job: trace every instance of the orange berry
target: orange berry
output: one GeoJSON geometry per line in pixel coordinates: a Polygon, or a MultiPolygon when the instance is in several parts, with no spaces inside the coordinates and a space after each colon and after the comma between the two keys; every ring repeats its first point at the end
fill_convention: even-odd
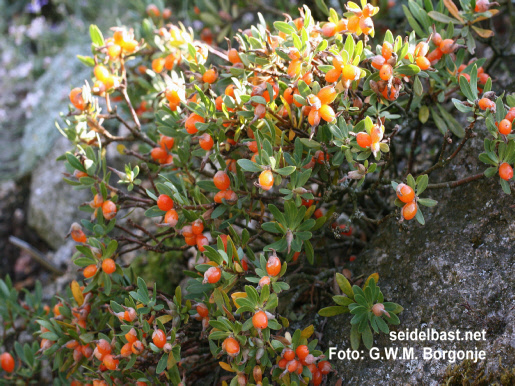
{"type": "Polygon", "coordinates": [[[120,353],[121,356],[124,357],[129,357],[133,354],[132,353],[131,343],[129,342],[122,346],[120,353]]]}
{"type": "Polygon", "coordinates": [[[166,343],[167,340],[166,335],[161,329],[158,329],[153,332],[152,339],[155,346],[159,348],[163,348],[166,343]]]}
{"type": "Polygon", "coordinates": [[[495,103],[491,100],[487,98],[483,98],[479,100],[478,104],[480,108],[480,109],[484,110],[489,109],[494,109],[495,107],[495,103]]]}
{"type": "Polygon", "coordinates": [[[165,62],[165,58],[160,57],[155,59],[152,62],[152,70],[156,73],[160,73],[164,70],[165,62]]]}
{"type": "Polygon", "coordinates": [[[103,216],[106,220],[110,220],[116,216],[117,210],[116,204],[110,200],[106,200],[102,205],[102,210],[103,216]]]}
{"type": "Polygon", "coordinates": [[[296,77],[300,74],[301,68],[301,63],[303,63],[299,60],[292,60],[289,65],[287,70],[287,74],[290,78],[294,78],[296,77]]]}
{"type": "Polygon", "coordinates": [[[281,369],[285,369],[287,364],[288,364],[288,360],[287,360],[283,358],[281,358],[278,363],[278,367],[281,369]]]}
{"type": "MultiPolygon", "coordinates": [[[[302,107],[303,105],[297,101],[298,100],[293,99],[293,103],[298,107],[302,107]]],[[[297,88],[294,91],[294,95],[300,95],[300,93],[297,88]]]]}
{"type": "Polygon", "coordinates": [[[15,367],[15,363],[14,359],[10,353],[5,352],[0,355],[0,362],[2,369],[8,373],[9,373],[13,372],[15,367]]]}
{"type": "Polygon", "coordinates": [[[291,373],[297,371],[300,364],[298,361],[294,360],[291,360],[287,365],[287,371],[291,373]]]}
{"type": "Polygon", "coordinates": [[[320,123],[320,119],[321,119],[319,111],[314,107],[313,107],[309,110],[308,121],[311,126],[316,126],[320,123]]]}
{"type": "Polygon", "coordinates": [[[130,331],[125,334],[125,337],[129,344],[130,342],[131,344],[137,340],[137,333],[135,329],[133,328],[132,327],[130,331]]]}
{"type": "Polygon", "coordinates": [[[91,264],[84,268],[83,274],[85,278],[89,278],[95,275],[97,271],[97,267],[95,264],[91,264]]]}
{"type": "Polygon", "coordinates": [[[456,46],[454,40],[452,39],[446,39],[442,41],[439,46],[440,49],[443,54],[448,54],[454,52],[456,46]]]}
{"type": "Polygon", "coordinates": [[[75,107],[80,110],[84,110],[86,105],[82,96],[82,88],[76,88],[72,89],[69,94],[69,97],[71,102],[74,106],[75,107]]]}
{"type": "Polygon", "coordinates": [[[117,44],[112,44],[107,47],[107,50],[109,58],[113,61],[119,58],[120,55],[122,50],[121,46],[117,44]]]}
{"type": "Polygon", "coordinates": [[[151,150],[150,155],[153,160],[160,162],[160,161],[165,160],[168,155],[167,151],[161,147],[156,147],[151,150]]]}
{"type": "Polygon", "coordinates": [[[175,209],[171,209],[167,211],[164,218],[164,223],[171,227],[175,227],[178,221],[178,214],[176,210],[175,209]]]}
{"type": "Polygon", "coordinates": [[[510,134],[512,129],[512,124],[508,119],[504,119],[499,123],[498,128],[498,129],[501,134],[506,135],[510,134]]]}
{"type": "Polygon", "coordinates": [[[257,329],[262,329],[267,328],[268,324],[268,318],[265,312],[263,311],[258,311],[258,312],[254,314],[252,318],[253,326],[257,329]]]}
{"type": "Polygon", "coordinates": [[[102,263],[102,270],[107,274],[112,274],[116,269],[116,265],[113,259],[107,258],[109,259],[105,259],[102,263]]]}
{"type": "Polygon", "coordinates": [[[107,369],[112,370],[116,370],[117,366],[118,368],[119,360],[115,359],[114,358],[112,355],[106,355],[103,359],[103,363],[106,367],[107,369]]]}
{"type": "Polygon", "coordinates": [[[187,132],[190,134],[195,134],[199,131],[198,130],[195,125],[197,123],[205,123],[205,122],[204,118],[194,113],[192,113],[187,119],[185,123],[185,127],[187,132]]]}
{"type": "Polygon", "coordinates": [[[397,186],[396,192],[398,199],[404,203],[409,203],[413,201],[415,197],[415,193],[413,189],[409,186],[403,183],[402,183],[397,186]]]}
{"type": "Polygon", "coordinates": [[[309,350],[307,346],[305,345],[299,345],[296,349],[296,353],[299,359],[300,360],[304,360],[309,354],[309,350]]]}
{"type": "Polygon", "coordinates": [[[226,95],[233,98],[235,97],[235,94],[234,89],[237,87],[233,84],[231,84],[227,86],[225,90],[225,95],[226,95]]]}
{"type": "Polygon", "coordinates": [[[196,310],[200,317],[204,318],[208,316],[209,312],[209,311],[206,305],[202,303],[201,303],[197,305],[196,310]]]}
{"type": "Polygon", "coordinates": [[[100,194],[95,194],[93,201],[93,205],[96,209],[97,208],[101,207],[104,201],[103,196],[100,194]]]}
{"type": "Polygon", "coordinates": [[[359,69],[355,66],[353,65],[347,64],[343,67],[342,74],[344,79],[347,80],[355,80],[359,79],[360,73],[359,69]]]}
{"type": "Polygon", "coordinates": [[[442,41],[442,38],[440,34],[439,33],[435,33],[432,38],[432,41],[438,48],[442,41]]]}
{"type": "Polygon", "coordinates": [[[284,91],[283,96],[284,98],[287,103],[290,104],[294,102],[293,93],[293,89],[290,87],[289,87],[284,91]]]}
{"type": "Polygon", "coordinates": [[[214,197],[214,202],[220,204],[224,201],[221,200],[225,199],[225,195],[226,191],[220,191],[216,193],[214,197]]]}
{"type": "Polygon", "coordinates": [[[200,252],[204,252],[205,250],[204,246],[209,245],[209,242],[206,236],[202,235],[198,235],[197,237],[196,235],[196,240],[197,248],[198,248],[200,252]]]}
{"type": "Polygon", "coordinates": [[[429,50],[429,45],[425,42],[419,42],[415,48],[414,52],[415,56],[420,57],[425,57],[427,54],[429,50]]]}
{"type": "Polygon", "coordinates": [[[441,58],[443,54],[439,47],[429,53],[426,57],[430,62],[432,66],[433,65],[436,64],[441,58]]]}
{"type": "Polygon", "coordinates": [[[331,22],[326,22],[322,27],[322,34],[326,37],[331,37],[335,35],[336,31],[336,26],[335,24],[331,22]]]}
{"type": "Polygon", "coordinates": [[[325,80],[329,83],[333,83],[338,81],[339,77],[340,77],[341,71],[337,69],[332,69],[328,71],[325,76],[325,80]]]}
{"type": "Polygon", "coordinates": [[[427,58],[422,56],[418,56],[416,59],[416,65],[422,70],[427,70],[430,66],[430,62],[427,58]]]}
{"type": "Polygon", "coordinates": [[[270,278],[267,276],[263,276],[258,283],[259,287],[263,288],[266,285],[270,285],[270,278]]]}
{"type": "Polygon", "coordinates": [[[332,122],[335,118],[335,113],[331,106],[327,105],[328,104],[324,104],[320,107],[319,111],[321,118],[325,120],[327,122],[332,122]]]}
{"type": "Polygon", "coordinates": [[[372,66],[377,69],[380,70],[383,65],[384,65],[386,61],[382,55],[377,55],[372,58],[371,63],[372,66]]]}
{"type": "Polygon", "coordinates": [[[137,340],[133,342],[131,346],[132,352],[137,355],[141,354],[144,350],[144,347],[141,341],[137,340]]]}
{"type": "Polygon", "coordinates": [[[402,215],[406,220],[410,220],[414,218],[418,210],[417,205],[415,201],[413,201],[411,202],[406,204],[402,209],[402,215]]]}
{"type": "Polygon", "coordinates": [[[269,258],[266,265],[266,269],[267,273],[271,276],[276,276],[280,273],[282,265],[280,260],[277,256],[273,255],[269,257],[269,258]]]}
{"type": "Polygon", "coordinates": [[[218,76],[215,70],[213,69],[209,69],[203,74],[202,78],[205,83],[209,83],[210,84],[214,83],[217,79],[218,76]]]}
{"type": "Polygon", "coordinates": [[[312,381],[314,386],[317,386],[321,384],[323,380],[323,375],[320,371],[316,370],[312,373],[312,381]]]}
{"type": "Polygon", "coordinates": [[[313,76],[312,72],[308,72],[303,75],[302,80],[308,85],[310,85],[311,84],[313,80],[313,76]]]}
{"type": "Polygon", "coordinates": [[[174,203],[172,199],[169,196],[165,194],[161,194],[158,198],[157,203],[158,208],[163,211],[168,211],[174,207],[174,203]]]}
{"type": "Polygon", "coordinates": [[[197,240],[196,236],[186,236],[185,239],[186,244],[190,246],[195,246],[197,244],[197,240]]]}
{"type": "Polygon", "coordinates": [[[110,76],[109,70],[104,66],[102,65],[96,65],[93,70],[95,78],[100,81],[103,82],[105,82],[107,78],[111,77],[110,76]]]}
{"type": "Polygon", "coordinates": [[[99,354],[103,355],[107,355],[111,353],[112,349],[112,348],[110,344],[107,340],[104,339],[100,339],[97,344],[96,347],[99,354]]]}
{"type": "Polygon", "coordinates": [[[149,4],[146,9],[147,16],[148,15],[152,17],[159,17],[160,15],[160,11],[158,7],[154,4],[149,4]]]}
{"type": "Polygon", "coordinates": [[[372,143],[372,139],[370,135],[365,132],[359,132],[356,137],[357,143],[360,147],[365,148],[370,147],[372,143]]]}
{"type": "Polygon", "coordinates": [[[199,144],[202,149],[207,151],[211,150],[214,144],[213,138],[209,134],[205,133],[199,137],[199,144]]]}
{"type": "Polygon", "coordinates": [[[362,31],[364,35],[369,35],[374,29],[374,25],[372,19],[369,17],[363,17],[359,19],[359,26],[362,31]]]}
{"type": "Polygon", "coordinates": [[[335,69],[340,72],[343,70],[344,65],[343,60],[341,56],[336,56],[332,58],[332,63],[335,69]]]}
{"type": "Polygon", "coordinates": [[[335,100],[338,93],[337,92],[334,87],[330,86],[326,86],[319,91],[317,95],[322,105],[331,103],[335,100]]]}
{"type": "Polygon", "coordinates": [[[230,179],[228,175],[223,171],[218,171],[213,178],[213,181],[216,187],[221,190],[227,190],[230,186],[230,179]]]}
{"type": "Polygon", "coordinates": [[[223,342],[222,345],[222,349],[227,352],[228,356],[234,357],[238,355],[240,351],[240,346],[237,340],[231,337],[227,337],[223,342]]]}
{"type": "Polygon", "coordinates": [[[203,224],[202,220],[198,219],[192,223],[191,230],[192,228],[192,233],[195,235],[199,235],[203,232],[204,228],[204,224],[203,224]]]}
{"type": "Polygon", "coordinates": [[[382,50],[381,51],[382,55],[387,62],[391,57],[393,52],[393,48],[392,44],[386,41],[385,41],[382,46],[382,50]]]}
{"type": "Polygon", "coordinates": [[[357,30],[359,26],[359,17],[355,15],[350,17],[347,22],[347,30],[352,33],[355,33],[357,30]]]}
{"type": "Polygon", "coordinates": [[[167,8],[164,8],[162,13],[162,17],[165,19],[169,19],[171,17],[172,13],[171,9],[167,8]]]}
{"type": "Polygon", "coordinates": [[[294,350],[287,348],[285,349],[284,349],[282,354],[283,358],[287,360],[287,361],[291,361],[291,360],[295,359],[295,355],[296,355],[294,350]]]}
{"type": "Polygon", "coordinates": [[[208,283],[212,284],[216,283],[221,279],[221,275],[222,273],[220,268],[218,267],[211,267],[205,272],[204,277],[204,283],[208,283]]]}
{"type": "Polygon", "coordinates": [[[389,81],[393,74],[393,69],[391,65],[387,64],[386,64],[382,66],[379,73],[381,79],[385,81],[389,81]]]}
{"type": "Polygon", "coordinates": [[[507,181],[513,178],[513,168],[507,163],[505,162],[501,164],[499,168],[499,175],[502,179],[507,181]]]}
{"type": "Polygon", "coordinates": [[[173,148],[174,144],[175,141],[173,137],[166,136],[162,135],[160,139],[159,143],[162,149],[167,150],[169,150],[173,148]]]}
{"type": "Polygon", "coordinates": [[[259,183],[260,187],[264,190],[270,190],[272,187],[274,182],[274,178],[273,174],[270,170],[266,170],[262,172],[261,173],[259,177],[259,183]]]}
{"type": "Polygon", "coordinates": [[[480,84],[486,84],[486,83],[490,77],[489,75],[485,73],[480,73],[482,74],[478,74],[478,80],[480,84]]]}
{"type": "Polygon", "coordinates": [[[237,50],[233,48],[231,48],[228,53],[228,58],[229,60],[232,64],[241,63],[241,60],[239,54],[237,50]]]}
{"type": "MultiPolygon", "coordinates": [[[[70,232],[72,239],[76,242],[80,243],[84,243],[88,240],[86,236],[82,230],[82,228],[79,224],[75,223],[73,223],[71,227],[71,232],[70,232]]],[[[511,123],[510,126],[511,128],[511,123]]]]}
{"type": "Polygon", "coordinates": [[[176,104],[176,105],[180,104],[181,99],[177,91],[172,89],[166,89],[165,92],[165,98],[172,104],[176,104]]]}

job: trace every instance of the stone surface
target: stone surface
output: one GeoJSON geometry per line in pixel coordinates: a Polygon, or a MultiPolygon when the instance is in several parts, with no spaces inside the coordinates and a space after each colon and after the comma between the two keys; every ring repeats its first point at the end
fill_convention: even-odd
{"type": "Polygon", "coordinates": [[[75,56],[79,53],[87,54],[90,50],[90,44],[74,42],[75,43],[64,47],[62,51],[52,58],[47,70],[33,85],[32,92],[27,95],[24,102],[27,106],[29,117],[25,125],[21,146],[23,150],[23,157],[18,166],[18,175],[23,175],[30,172],[39,160],[49,152],[55,142],[61,135],[54,124],[59,118],[59,112],[66,112],[69,103],[68,94],[73,87],[81,87],[90,75],[91,69],[83,65],[75,56]]]}
{"type": "Polygon", "coordinates": [[[48,245],[55,249],[59,248],[64,242],[72,222],[88,217],[86,213],[79,211],[78,206],[90,198],[90,190],[75,190],[63,180],[63,174],[66,170],[63,162],[55,159],[70,149],[70,142],[62,136],[54,144],[51,151],[39,164],[34,170],[32,174],[30,198],[29,202],[28,223],[48,245]]]}
{"type": "MultiPolygon", "coordinates": [[[[381,226],[365,251],[350,267],[355,276],[376,272],[380,275],[379,285],[387,300],[399,303],[406,309],[399,315],[401,324],[391,330],[434,328],[440,331],[486,331],[486,341],[470,342],[443,342],[439,341],[393,342],[386,336],[375,335],[374,345],[381,349],[391,347],[414,347],[417,360],[376,360],[332,360],[345,384],[368,384],[372,385],[411,384],[437,385],[443,382],[445,375],[458,373],[458,369],[449,367],[449,361],[422,360],[422,347],[429,347],[435,350],[486,350],[486,359],[471,370],[470,379],[476,382],[484,375],[487,384],[503,380],[502,384],[514,384],[515,375],[507,375],[515,366],[515,215],[513,197],[503,193],[496,177],[489,180],[481,180],[452,189],[427,190],[423,195],[440,201],[436,207],[424,210],[426,225],[409,224],[408,231],[401,230],[395,219],[381,226]]],[[[487,168],[476,159],[482,147],[482,140],[476,138],[468,143],[463,151],[446,171],[431,175],[430,183],[460,179],[480,172],[487,168]]],[[[350,316],[345,314],[328,319],[323,340],[329,347],[334,346],[346,350],[350,345],[350,316]]],[[[366,356],[368,350],[361,346],[366,356]]],[[[470,365],[462,362],[462,368],[470,365]]]]}

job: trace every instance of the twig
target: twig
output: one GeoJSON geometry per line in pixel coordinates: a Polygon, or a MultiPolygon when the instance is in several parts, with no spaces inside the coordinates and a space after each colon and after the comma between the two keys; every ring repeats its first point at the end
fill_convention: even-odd
{"type": "Polygon", "coordinates": [[[53,273],[57,275],[62,276],[65,272],[48,260],[46,256],[41,252],[32,246],[28,243],[16,237],[11,235],[9,238],[9,242],[14,245],[30,254],[37,262],[47,269],[53,273]]]}

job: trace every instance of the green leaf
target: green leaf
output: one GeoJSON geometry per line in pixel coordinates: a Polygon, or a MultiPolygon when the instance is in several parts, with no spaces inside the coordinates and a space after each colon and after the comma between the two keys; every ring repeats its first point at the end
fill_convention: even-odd
{"type": "Polygon", "coordinates": [[[447,126],[445,122],[436,111],[432,108],[429,110],[431,111],[431,115],[435,123],[435,124],[439,130],[443,135],[446,135],[447,131],[448,131],[447,126]]]}
{"type": "Polygon", "coordinates": [[[161,373],[166,369],[168,357],[168,354],[164,353],[161,357],[156,368],[156,374],[160,374],[161,373]]]}
{"type": "Polygon", "coordinates": [[[426,189],[428,184],[428,175],[425,174],[418,177],[417,176],[416,184],[417,188],[416,191],[418,196],[422,194],[426,189]]]}
{"type": "Polygon", "coordinates": [[[469,83],[465,77],[460,75],[459,80],[460,90],[470,102],[474,102],[476,98],[475,99],[475,95],[472,91],[469,83]]]}
{"type": "Polygon", "coordinates": [[[413,75],[417,74],[420,72],[420,68],[416,65],[410,64],[409,65],[405,65],[397,67],[395,70],[396,73],[410,76],[413,75]]]}
{"type": "Polygon", "coordinates": [[[448,112],[443,108],[441,104],[437,104],[437,106],[443,118],[446,122],[447,126],[451,131],[451,132],[459,138],[463,138],[465,135],[465,131],[464,129],[458,121],[448,112]]]}
{"type": "Polygon", "coordinates": [[[295,28],[291,26],[287,23],[286,22],[276,21],[275,23],[274,21],[274,26],[277,30],[287,34],[290,35],[296,33],[296,32],[295,28]]]}
{"type": "Polygon", "coordinates": [[[348,296],[349,298],[354,299],[354,293],[351,285],[347,278],[341,274],[340,273],[336,273],[335,277],[338,285],[344,294],[348,296]]]}
{"type": "Polygon", "coordinates": [[[367,325],[365,329],[363,330],[362,335],[362,339],[365,346],[369,349],[371,349],[373,345],[373,336],[370,327],[367,325]]]}
{"type": "Polygon", "coordinates": [[[436,206],[438,202],[435,200],[428,198],[422,198],[418,200],[418,204],[428,207],[432,207],[436,206]]]}
{"type": "Polygon", "coordinates": [[[359,325],[352,325],[350,336],[350,340],[352,349],[354,350],[358,350],[360,345],[361,337],[361,333],[359,333],[358,326],[359,325]]]}
{"type": "Polygon", "coordinates": [[[427,13],[431,18],[438,22],[444,23],[446,24],[448,23],[459,24],[461,23],[457,20],[441,13],[436,11],[431,11],[427,13]]]}
{"type": "Polygon", "coordinates": [[[324,1],[325,0],[316,0],[316,4],[319,9],[327,16],[329,16],[330,13],[328,8],[324,1]]]}
{"type": "Polygon", "coordinates": [[[509,185],[508,181],[504,180],[505,179],[500,179],[500,183],[503,190],[506,194],[510,195],[511,193],[510,185],[509,185]]]}
{"type": "Polygon", "coordinates": [[[288,166],[283,168],[278,169],[274,170],[281,175],[286,176],[291,175],[296,169],[296,167],[294,166],[288,166]]]}
{"type": "Polygon", "coordinates": [[[95,25],[91,24],[89,28],[90,38],[91,36],[92,43],[100,47],[105,45],[104,44],[104,39],[102,33],[99,28],[95,25]]]}

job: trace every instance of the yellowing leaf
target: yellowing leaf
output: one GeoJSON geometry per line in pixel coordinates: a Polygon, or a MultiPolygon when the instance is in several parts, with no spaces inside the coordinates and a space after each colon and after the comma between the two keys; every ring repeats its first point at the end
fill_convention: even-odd
{"type": "Polygon", "coordinates": [[[228,364],[224,362],[219,362],[219,364],[222,368],[223,369],[230,372],[235,372],[235,370],[228,364]]]}
{"type": "Polygon", "coordinates": [[[172,320],[172,316],[170,315],[165,314],[157,318],[158,322],[159,320],[163,325],[167,323],[171,320],[172,320]]]}
{"type": "Polygon", "coordinates": [[[361,8],[355,3],[351,1],[349,1],[348,3],[347,1],[347,5],[346,3],[348,9],[352,9],[361,10],[361,8]]]}
{"type": "Polygon", "coordinates": [[[232,294],[231,293],[231,297],[237,309],[241,306],[238,303],[237,305],[236,299],[241,298],[245,298],[247,297],[247,293],[245,292],[236,292],[232,294]]]}
{"type": "Polygon", "coordinates": [[[379,277],[378,273],[372,273],[367,279],[364,286],[363,285],[363,289],[367,287],[369,282],[373,277],[374,279],[376,284],[377,284],[379,280],[379,277]]]}
{"type": "Polygon", "coordinates": [[[464,20],[459,13],[458,9],[454,3],[453,4],[452,0],[443,0],[444,4],[451,14],[458,20],[462,23],[464,24],[465,22],[464,20]]]}
{"type": "Polygon", "coordinates": [[[472,26],[472,27],[480,37],[485,38],[489,38],[493,36],[494,34],[495,33],[491,30],[484,29],[474,26],[472,26]]]}
{"type": "Polygon", "coordinates": [[[294,131],[290,129],[289,132],[289,136],[288,134],[289,141],[293,141],[293,138],[294,140],[296,134],[295,133],[294,131]]]}
{"type": "Polygon", "coordinates": [[[71,284],[71,288],[73,296],[79,307],[84,303],[84,297],[82,292],[80,286],[77,281],[74,280],[71,284]]]}
{"type": "Polygon", "coordinates": [[[315,326],[311,325],[307,327],[301,332],[301,337],[304,338],[309,339],[314,332],[314,327],[315,326]]]}
{"type": "Polygon", "coordinates": [[[167,369],[169,370],[175,366],[177,362],[174,356],[172,350],[169,354],[167,361],[167,369]]]}
{"type": "Polygon", "coordinates": [[[480,21],[486,20],[490,18],[500,12],[499,11],[498,9],[494,9],[486,11],[492,15],[488,17],[482,16],[481,16],[473,20],[472,23],[473,24],[480,21]]]}
{"type": "Polygon", "coordinates": [[[126,148],[123,144],[118,144],[116,148],[119,153],[119,154],[124,155],[124,152],[126,148]]]}

